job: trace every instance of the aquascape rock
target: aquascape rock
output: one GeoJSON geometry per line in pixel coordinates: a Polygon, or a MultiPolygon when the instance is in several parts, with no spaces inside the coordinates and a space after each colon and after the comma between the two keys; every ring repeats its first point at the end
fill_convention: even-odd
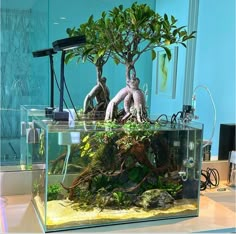
{"type": "Polygon", "coordinates": [[[167,191],[158,189],[151,189],[153,190],[148,190],[146,191],[141,195],[137,198],[136,205],[144,208],[145,209],[164,208],[168,208],[174,203],[174,199],[167,191]]]}

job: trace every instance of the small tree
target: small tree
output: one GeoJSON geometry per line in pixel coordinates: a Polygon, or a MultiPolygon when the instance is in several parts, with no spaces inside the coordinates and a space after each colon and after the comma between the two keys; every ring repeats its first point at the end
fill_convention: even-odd
{"type": "Polygon", "coordinates": [[[124,99],[124,105],[125,113],[123,120],[134,114],[139,122],[146,119],[146,111],[144,97],[138,86],[139,84],[139,79],[137,82],[135,64],[140,58],[142,54],[148,51],[152,50],[152,59],[154,60],[156,56],[155,48],[160,47],[165,50],[169,61],[171,58],[171,53],[169,47],[170,44],[175,44],[179,43],[186,47],[185,41],[194,38],[195,32],[188,34],[184,26],[178,27],[176,25],[177,21],[174,16],[169,17],[165,14],[163,18],[146,4],[139,4],[136,2],[129,8],[124,9],[123,5],[113,8],[106,17],[102,18],[104,27],[103,31],[105,35],[106,41],[110,41],[110,48],[111,54],[116,64],[121,63],[126,66],[126,87],[119,91],[115,97],[111,101],[108,106],[106,114],[106,120],[115,118],[114,112],[118,104],[124,99]],[[130,112],[132,105],[134,110],[132,114],[130,112]]]}
{"type": "Polygon", "coordinates": [[[142,54],[152,50],[152,60],[156,58],[155,48],[159,47],[163,48],[166,52],[168,59],[171,59],[171,52],[168,45],[175,44],[181,44],[186,47],[185,42],[194,37],[195,32],[188,34],[184,26],[176,27],[177,20],[174,16],[168,17],[165,13],[163,17],[150,8],[147,4],[139,4],[135,2],[129,8],[125,8],[121,5],[112,9],[109,13],[103,12],[100,19],[95,22],[91,16],[86,24],[81,25],[78,30],[67,30],[69,35],[80,34],[85,34],[87,41],[86,47],[78,49],[78,54],[70,53],[68,58],[78,55],[83,59],[87,59],[96,65],[98,73],[97,77],[99,83],[101,78],[102,68],[110,56],[113,58],[116,64],[123,63],[126,67],[126,87],[120,90],[117,94],[109,103],[107,107],[105,119],[107,120],[116,118],[115,111],[120,102],[124,100],[124,115],[122,119],[125,120],[131,116],[135,116],[139,122],[146,119],[146,112],[144,96],[142,92],[139,88],[139,80],[136,75],[135,63],[140,59],[142,54]]]}
{"type": "Polygon", "coordinates": [[[67,28],[67,34],[71,37],[81,35],[86,35],[86,44],[82,47],[68,53],[66,57],[66,64],[72,59],[76,57],[78,63],[81,59],[83,62],[88,61],[94,64],[96,68],[97,78],[97,83],[92,89],[86,97],[84,101],[84,112],[86,113],[93,110],[93,105],[92,100],[96,97],[98,103],[95,109],[98,111],[105,111],[109,100],[109,91],[105,84],[106,80],[103,76],[103,67],[106,63],[110,55],[108,44],[104,43],[103,33],[100,29],[104,28],[100,25],[101,21],[95,21],[92,14],[89,19],[85,24],[81,24],[79,28],[67,28]]]}
{"type": "Polygon", "coordinates": [[[108,16],[103,18],[105,27],[103,30],[105,37],[110,40],[110,47],[115,63],[123,63],[126,67],[126,79],[131,79],[130,73],[132,70],[135,74],[135,64],[139,59],[143,53],[152,50],[152,59],[156,59],[156,53],[154,48],[159,47],[163,48],[166,52],[168,59],[171,59],[171,53],[168,46],[171,44],[181,43],[186,48],[185,41],[194,37],[195,31],[188,35],[185,26],[178,27],[176,26],[177,20],[174,16],[168,17],[165,13],[163,18],[146,4],[139,4],[136,2],[129,8],[124,9],[123,5],[116,7],[110,12],[108,16]]]}

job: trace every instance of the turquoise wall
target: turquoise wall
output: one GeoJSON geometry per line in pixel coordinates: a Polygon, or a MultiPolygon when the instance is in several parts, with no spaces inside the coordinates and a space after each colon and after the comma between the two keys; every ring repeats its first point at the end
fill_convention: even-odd
{"type": "MultiPolygon", "coordinates": [[[[212,141],[212,155],[218,155],[219,136],[220,126],[221,123],[235,123],[236,119],[235,108],[236,104],[235,91],[235,0],[216,0],[200,0],[199,9],[196,55],[195,74],[195,87],[199,85],[207,86],[211,94],[215,104],[217,115],[214,135],[212,141]]],[[[204,138],[208,139],[212,136],[214,114],[214,110],[212,106],[210,98],[206,90],[200,88],[196,90],[196,113],[199,117],[198,121],[204,123],[204,138]]]]}
{"type": "Polygon", "coordinates": [[[19,0],[2,0],[0,4],[0,24],[1,28],[0,39],[0,117],[0,134],[1,138],[0,143],[0,164],[18,164],[20,159],[20,105],[27,105],[48,104],[48,61],[44,59],[45,63],[40,58],[35,65],[32,54],[32,50],[37,47],[44,48],[48,45],[48,5],[47,0],[35,1],[35,5],[32,0],[17,1],[19,0]]]}

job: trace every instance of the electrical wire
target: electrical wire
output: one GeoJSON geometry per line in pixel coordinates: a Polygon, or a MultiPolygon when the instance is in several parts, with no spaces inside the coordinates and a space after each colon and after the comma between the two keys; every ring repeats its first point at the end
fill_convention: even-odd
{"type": "Polygon", "coordinates": [[[207,168],[207,170],[201,170],[201,175],[203,179],[204,177],[204,180],[201,180],[201,183],[200,190],[203,191],[208,187],[217,187],[219,184],[220,180],[220,176],[218,170],[214,168],[207,168]]]}
{"type": "MultiPolygon", "coordinates": [[[[53,69],[54,79],[55,79],[57,87],[60,93],[60,89],[58,81],[54,68],[53,69]]],[[[63,96],[63,102],[69,112],[70,115],[73,120],[74,120],[73,117],[73,115],[69,109],[69,108],[63,96]]],[[[77,116],[77,112],[74,107],[74,110],[77,116]]],[[[67,91],[68,93],[68,90],[67,91]]]]}
{"type": "Polygon", "coordinates": [[[168,118],[166,114],[162,114],[156,119],[156,123],[157,122],[161,125],[166,125],[168,122],[168,118]],[[163,117],[165,117],[165,120],[160,119],[163,117]]]}
{"type": "Polygon", "coordinates": [[[65,87],[70,100],[73,108],[78,119],[79,119],[79,117],[74,104],[71,97],[70,93],[67,86],[66,79],[65,80],[65,87]]]}
{"type": "MultiPolygon", "coordinates": [[[[203,148],[207,147],[206,146],[211,144],[212,140],[212,139],[214,135],[216,124],[216,109],[214,101],[210,91],[211,90],[207,89],[209,88],[203,85],[200,85],[196,86],[193,92],[193,98],[194,102],[196,100],[196,96],[195,93],[197,89],[202,88],[206,90],[210,97],[211,101],[214,111],[214,119],[212,131],[211,135],[209,139],[202,147],[203,148]]],[[[195,104],[192,105],[195,107],[195,104]]]]}
{"type": "Polygon", "coordinates": [[[62,171],[63,177],[61,182],[63,183],[65,179],[65,177],[67,173],[68,163],[71,151],[71,145],[67,145],[67,152],[66,157],[64,162],[62,171]]]}
{"type": "Polygon", "coordinates": [[[178,111],[177,113],[172,115],[171,120],[171,124],[177,123],[177,118],[180,113],[181,116],[182,112],[183,111],[178,111]]]}

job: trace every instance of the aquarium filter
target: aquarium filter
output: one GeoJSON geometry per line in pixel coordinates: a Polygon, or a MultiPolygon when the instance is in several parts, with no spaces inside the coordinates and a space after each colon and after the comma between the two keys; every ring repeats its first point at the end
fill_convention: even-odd
{"type": "Polygon", "coordinates": [[[184,160],[183,161],[183,165],[185,169],[186,170],[180,171],[178,173],[180,177],[181,177],[182,181],[187,181],[188,179],[189,173],[189,169],[190,169],[194,168],[195,164],[195,162],[193,158],[191,157],[188,158],[184,160]]]}
{"type": "Polygon", "coordinates": [[[21,136],[26,136],[26,122],[22,121],[21,124],[21,136]]]}
{"type": "Polygon", "coordinates": [[[62,171],[63,177],[62,182],[63,184],[67,171],[68,163],[71,151],[71,145],[74,144],[79,144],[80,142],[80,132],[59,132],[58,135],[58,144],[61,145],[67,145],[67,151],[63,167],[62,171]]]}
{"type": "Polygon", "coordinates": [[[59,132],[58,135],[58,144],[61,145],[69,145],[76,144],[80,143],[80,132],[59,132]]]}
{"type": "Polygon", "coordinates": [[[183,165],[182,165],[184,169],[183,170],[178,172],[179,176],[181,177],[182,181],[187,181],[189,178],[189,170],[193,170],[195,175],[196,156],[195,147],[196,149],[194,142],[192,141],[190,141],[189,130],[187,133],[187,144],[188,146],[186,152],[186,157],[183,161],[183,165]],[[193,154],[193,156],[190,156],[190,150],[193,154]]]}
{"type": "Polygon", "coordinates": [[[27,129],[26,130],[26,143],[31,144],[39,143],[39,141],[40,129],[39,129],[35,127],[35,123],[33,122],[29,122],[29,126],[31,126],[27,129]]]}

